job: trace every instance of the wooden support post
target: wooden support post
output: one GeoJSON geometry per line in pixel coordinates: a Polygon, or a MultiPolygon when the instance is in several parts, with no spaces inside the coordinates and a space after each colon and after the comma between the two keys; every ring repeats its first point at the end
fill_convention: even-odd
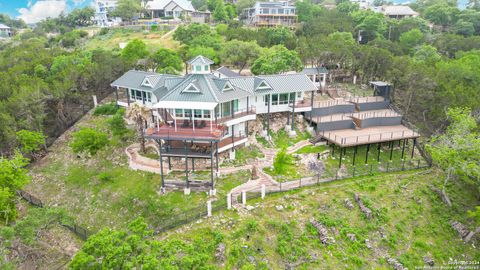
{"type": "Polygon", "coordinates": [[[312,108],[309,113],[310,113],[310,123],[312,120],[312,114],[314,101],[314,97],[315,91],[312,91],[311,96],[311,100],[310,104],[311,103],[310,105],[312,108]]]}
{"type": "Polygon", "coordinates": [[[216,171],[218,175],[219,169],[219,159],[218,154],[219,156],[218,149],[218,140],[216,143],[216,151],[215,149],[216,157],[216,171]]]}
{"type": "Polygon", "coordinates": [[[343,152],[344,152],[342,148],[340,148],[340,153],[339,166],[339,170],[341,168],[343,156],[343,152]]]}
{"type": "Polygon", "coordinates": [[[332,154],[331,152],[332,157],[334,157],[335,151],[335,144],[332,144],[332,154]]]}
{"type": "Polygon", "coordinates": [[[130,105],[130,89],[126,88],[127,100],[127,104],[129,108],[130,105]]]}
{"type": "Polygon", "coordinates": [[[377,162],[380,162],[380,158],[381,148],[381,143],[378,143],[377,150],[377,162]]]}
{"type": "Polygon", "coordinates": [[[405,148],[406,143],[406,139],[404,139],[403,142],[402,151],[401,158],[403,161],[405,148]]]}
{"type": "Polygon", "coordinates": [[[116,103],[116,105],[117,109],[119,105],[118,104],[118,98],[119,100],[118,91],[118,87],[115,88],[116,103]]]}
{"type": "Polygon", "coordinates": [[[169,171],[170,170],[172,169],[171,162],[171,158],[169,155],[168,160],[169,171]]]}
{"type": "Polygon", "coordinates": [[[210,145],[210,152],[211,168],[211,188],[213,191],[214,187],[214,183],[213,168],[213,151],[214,151],[213,147],[213,143],[211,140],[210,145]]]}
{"type": "Polygon", "coordinates": [[[188,162],[187,147],[187,143],[188,142],[184,141],[184,145],[185,159],[185,167],[186,183],[186,188],[189,189],[189,179],[188,166],[188,162]]]}
{"type": "Polygon", "coordinates": [[[365,164],[369,163],[368,162],[368,156],[370,148],[370,144],[367,144],[366,155],[365,160],[365,164]]]}
{"type": "Polygon", "coordinates": [[[393,155],[393,149],[394,143],[392,140],[390,148],[390,155],[389,159],[391,162],[393,155]]]}
{"type": "Polygon", "coordinates": [[[416,142],[416,138],[413,139],[412,147],[411,158],[415,157],[414,156],[415,146],[416,142]]]}
{"type": "Polygon", "coordinates": [[[355,166],[355,163],[357,151],[357,145],[355,145],[354,150],[353,160],[352,165],[355,166]]]}
{"type": "Polygon", "coordinates": [[[292,117],[291,130],[293,131],[295,127],[295,109],[296,97],[297,93],[295,91],[294,95],[292,109],[292,117]]]}
{"type": "Polygon", "coordinates": [[[192,156],[191,160],[192,164],[192,172],[196,171],[195,170],[195,166],[194,159],[192,156]]]}
{"type": "Polygon", "coordinates": [[[161,178],[162,192],[165,187],[164,178],[163,167],[162,150],[162,141],[161,139],[156,142],[159,144],[159,154],[160,170],[161,178]]]}
{"type": "Polygon", "coordinates": [[[270,121],[270,114],[271,98],[271,94],[267,97],[269,97],[268,100],[267,115],[267,134],[269,137],[270,131],[269,132],[270,121]]]}

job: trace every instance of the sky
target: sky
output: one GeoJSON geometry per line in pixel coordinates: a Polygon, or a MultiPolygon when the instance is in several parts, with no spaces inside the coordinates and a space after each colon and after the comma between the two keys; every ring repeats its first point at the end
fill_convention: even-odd
{"type": "Polygon", "coordinates": [[[93,0],[0,0],[0,13],[6,13],[14,18],[22,18],[25,22],[29,23],[35,23],[39,21],[48,17],[57,17],[61,12],[68,13],[68,11],[76,7],[82,7],[90,4],[93,0]]]}

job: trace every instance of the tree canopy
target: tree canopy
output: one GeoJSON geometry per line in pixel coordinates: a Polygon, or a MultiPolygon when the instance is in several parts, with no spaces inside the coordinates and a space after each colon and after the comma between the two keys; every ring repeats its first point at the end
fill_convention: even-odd
{"type": "Polygon", "coordinates": [[[252,73],[257,74],[276,74],[294,70],[295,71],[300,71],[303,67],[303,65],[297,53],[297,52],[289,50],[282,45],[276,45],[269,49],[266,49],[260,57],[255,60],[253,64],[251,69],[252,73]]]}

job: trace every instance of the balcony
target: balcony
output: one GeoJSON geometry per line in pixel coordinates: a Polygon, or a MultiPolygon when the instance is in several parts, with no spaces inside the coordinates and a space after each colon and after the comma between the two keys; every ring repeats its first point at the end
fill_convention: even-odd
{"type": "Polygon", "coordinates": [[[235,124],[246,121],[250,120],[254,120],[256,117],[256,110],[254,106],[250,106],[250,107],[240,110],[239,110],[232,115],[223,116],[218,118],[216,122],[219,124],[224,124],[228,125],[235,124]]]}
{"type": "Polygon", "coordinates": [[[312,110],[311,101],[310,99],[305,99],[297,101],[295,103],[291,102],[289,104],[290,111],[296,110],[294,111],[296,112],[303,112],[310,111],[312,110]]]}
{"type": "Polygon", "coordinates": [[[225,126],[223,125],[216,124],[212,122],[203,120],[199,121],[177,120],[176,123],[163,124],[157,128],[150,128],[146,130],[146,137],[155,139],[176,140],[197,140],[214,141],[218,141],[224,136],[225,132],[225,126]]]}
{"type": "MultiPolygon", "coordinates": [[[[210,148],[210,143],[194,142],[186,142],[186,143],[176,140],[178,141],[168,141],[162,148],[162,156],[179,157],[184,157],[186,154],[188,157],[203,158],[209,158],[211,155],[213,150],[213,154],[215,154],[216,149],[214,144],[214,149],[210,148]]],[[[239,134],[238,136],[224,138],[218,142],[218,149],[219,153],[223,152],[231,148],[235,145],[239,145],[247,141],[247,137],[243,134],[239,134]]]]}

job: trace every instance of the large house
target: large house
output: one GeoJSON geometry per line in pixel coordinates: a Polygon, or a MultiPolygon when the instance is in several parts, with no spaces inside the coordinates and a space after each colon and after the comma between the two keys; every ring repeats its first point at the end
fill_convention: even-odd
{"type": "Polygon", "coordinates": [[[108,13],[114,10],[117,4],[117,0],[95,0],[93,3],[93,7],[95,11],[94,21],[96,22],[97,26],[104,27],[108,27],[116,24],[120,22],[122,20],[118,18],[109,18],[108,13]]]}
{"type": "MultiPolygon", "coordinates": [[[[292,115],[290,119],[294,119],[294,114],[311,110],[311,102],[304,99],[318,89],[306,74],[297,74],[253,76],[218,77],[211,72],[212,61],[202,56],[198,56],[188,62],[189,66],[189,73],[183,76],[179,76],[132,70],[126,73],[111,84],[116,89],[117,105],[128,106],[134,102],[142,104],[151,109],[152,115],[150,125],[146,132],[148,138],[153,139],[159,143],[161,158],[184,158],[188,168],[188,159],[210,159],[212,174],[212,188],[214,160],[218,171],[218,154],[223,152],[230,151],[230,156],[234,155],[236,147],[247,143],[249,121],[255,120],[259,114],[265,115],[263,135],[267,136],[270,124],[270,113],[279,112],[285,112],[292,115]]],[[[163,167],[161,167],[162,181],[164,177],[163,167]]],[[[188,187],[188,169],[186,167],[187,181],[188,187]]],[[[290,129],[294,130],[292,121],[290,129]]]]}
{"type": "Polygon", "coordinates": [[[0,23],[0,38],[7,38],[12,36],[11,28],[10,27],[0,23]]]}
{"type": "Polygon", "coordinates": [[[241,18],[247,25],[262,27],[260,26],[270,27],[279,26],[294,27],[297,21],[296,8],[293,4],[292,6],[288,1],[281,1],[277,2],[258,2],[251,8],[244,9],[241,18]]]}
{"type": "Polygon", "coordinates": [[[150,14],[151,19],[162,18],[180,19],[182,15],[187,16],[185,15],[190,15],[195,12],[195,10],[191,2],[187,0],[153,0],[146,2],[145,6],[147,18],[150,14]]]}
{"type": "Polygon", "coordinates": [[[384,6],[380,7],[380,12],[382,13],[389,18],[400,19],[408,17],[415,17],[419,15],[419,13],[418,13],[413,10],[408,6],[404,5],[393,5],[391,6],[384,6]]]}

